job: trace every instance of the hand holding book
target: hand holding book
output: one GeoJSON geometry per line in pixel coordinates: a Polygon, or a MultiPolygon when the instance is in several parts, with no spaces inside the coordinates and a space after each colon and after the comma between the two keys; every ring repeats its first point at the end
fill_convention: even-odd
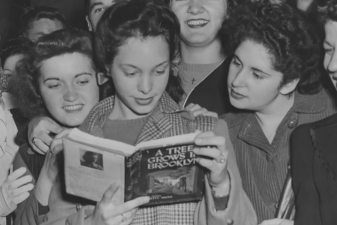
{"type": "Polygon", "coordinates": [[[229,194],[230,184],[229,176],[227,170],[227,164],[228,152],[226,148],[225,142],[225,138],[220,136],[215,136],[214,132],[205,132],[198,135],[195,140],[196,147],[194,149],[194,153],[202,157],[197,158],[197,162],[202,166],[208,169],[207,175],[209,184],[216,193],[214,193],[218,196],[225,196],[229,194]]]}
{"type": "Polygon", "coordinates": [[[115,224],[130,224],[132,221],[137,211],[138,207],[149,202],[151,198],[146,196],[144,197],[140,197],[119,205],[114,204],[113,197],[117,191],[120,187],[116,185],[111,185],[108,189],[104,194],[101,201],[97,203],[94,212],[85,219],[85,225],[89,225],[102,224],[106,225],[115,224]]]}

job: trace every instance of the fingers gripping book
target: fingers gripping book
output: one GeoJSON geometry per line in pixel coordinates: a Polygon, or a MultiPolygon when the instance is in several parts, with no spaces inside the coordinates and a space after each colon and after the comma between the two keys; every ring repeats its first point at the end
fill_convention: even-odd
{"type": "Polygon", "coordinates": [[[113,200],[117,205],[141,196],[150,196],[151,200],[147,205],[155,205],[202,200],[204,188],[204,171],[196,162],[196,156],[193,152],[194,142],[197,133],[193,133],[166,138],[143,142],[135,146],[112,140],[96,137],[74,128],[67,137],[63,139],[65,163],[65,173],[66,189],[67,193],[95,201],[100,201],[105,191],[113,184],[120,186],[113,200]]]}

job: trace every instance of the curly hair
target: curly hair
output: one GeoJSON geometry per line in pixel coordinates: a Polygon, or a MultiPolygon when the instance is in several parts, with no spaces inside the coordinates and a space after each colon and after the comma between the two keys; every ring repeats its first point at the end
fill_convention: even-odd
{"type": "Polygon", "coordinates": [[[283,74],[281,86],[286,84],[296,79],[300,79],[297,88],[298,92],[305,94],[312,94],[316,93],[321,89],[320,74],[318,66],[320,62],[320,51],[317,36],[313,34],[309,24],[305,21],[304,16],[288,4],[273,4],[268,1],[262,1],[248,4],[241,6],[230,12],[229,18],[225,20],[219,34],[223,46],[230,54],[234,52],[239,45],[246,40],[250,40],[262,45],[266,48],[271,56],[272,67],[283,74]]]}
{"type": "Polygon", "coordinates": [[[97,29],[95,33],[95,52],[100,66],[112,64],[114,58],[118,52],[118,48],[124,44],[126,40],[132,37],[139,37],[141,38],[162,36],[166,41],[169,47],[171,65],[171,69],[168,84],[166,90],[171,97],[178,103],[184,93],[183,91],[179,77],[174,75],[172,63],[175,59],[179,41],[180,28],[178,20],[173,12],[165,6],[154,1],[142,0],[135,0],[133,1],[126,1],[118,2],[112,6],[104,13],[97,26],[97,29]]]}
{"type": "Polygon", "coordinates": [[[320,15],[321,23],[322,21],[323,25],[327,22],[331,20],[337,22],[337,4],[336,0],[327,0],[324,5],[321,5],[318,10],[320,15]]]}
{"type": "Polygon", "coordinates": [[[40,69],[45,61],[53,57],[65,54],[80,53],[87,57],[92,63],[93,68],[96,69],[95,62],[93,56],[93,50],[92,35],[88,32],[73,28],[69,28],[60,30],[43,37],[35,44],[28,49],[24,59],[18,62],[15,73],[14,73],[9,82],[9,91],[18,98],[20,108],[26,118],[31,119],[37,116],[49,115],[41,98],[38,84],[38,80],[40,76],[40,69]]]}

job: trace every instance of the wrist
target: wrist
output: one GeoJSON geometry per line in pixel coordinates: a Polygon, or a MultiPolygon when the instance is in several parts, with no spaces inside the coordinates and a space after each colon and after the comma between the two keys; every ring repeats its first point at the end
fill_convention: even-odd
{"type": "Polygon", "coordinates": [[[212,192],[213,197],[217,197],[217,198],[221,197],[228,196],[230,192],[230,178],[228,174],[225,179],[220,184],[211,186],[212,192]]]}

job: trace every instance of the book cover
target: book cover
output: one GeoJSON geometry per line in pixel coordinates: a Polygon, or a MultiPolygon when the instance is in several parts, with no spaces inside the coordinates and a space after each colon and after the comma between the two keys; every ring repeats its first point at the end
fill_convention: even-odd
{"type": "Polygon", "coordinates": [[[66,190],[68,194],[78,196],[95,201],[100,201],[104,193],[111,184],[118,184],[120,187],[113,200],[117,205],[140,196],[150,196],[151,200],[147,205],[153,205],[174,203],[201,200],[204,189],[204,175],[203,170],[196,162],[193,150],[196,133],[155,140],[141,143],[137,146],[133,146],[111,140],[96,137],[80,131],[75,128],[67,137],[63,139],[64,146],[66,190]]]}

